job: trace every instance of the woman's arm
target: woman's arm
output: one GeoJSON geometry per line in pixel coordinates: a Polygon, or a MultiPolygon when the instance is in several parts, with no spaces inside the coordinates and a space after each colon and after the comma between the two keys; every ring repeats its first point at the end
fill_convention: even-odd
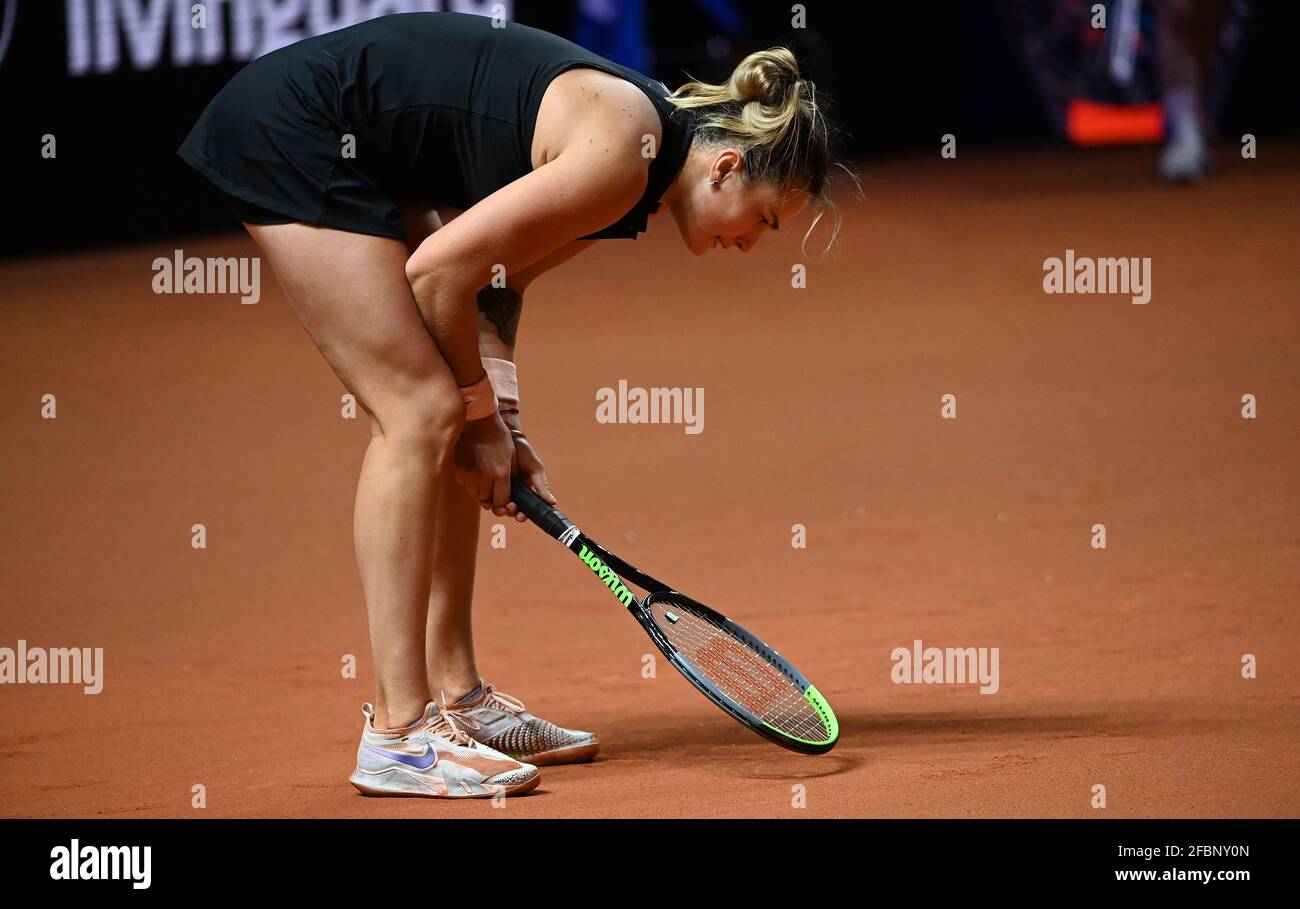
{"type": "MultiPolygon", "coordinates": [[[[534,279],[591,246],[595,241],[576,239],[523,271],[509,278],[506,287],[497,288],[489,286],[480,290],[477,298],[479,318],[479,350],[500,398],[500,417],[513,439],[517,473],[528,481],[539,495],[552,504],[556,502],[543,463],[524,434],[518,407],[518,399],[509,395],[502,397],[503,389],[513,390],[518,387],[512,367],[492,360],[513,362],[524,291],[534,279]]],[[[511,503],[506,509],[494,508],[494,513],[500,516],[510,515],[519,521],[527,520],[511,503]]]]}
{"type": "Polygon", "coordinates": [[[595,244],[596,240],[574,240],[513,276],[507,276],[507,285],[503,288],[488,286],[481,289],[476,297],[479,317],[479,352],[482,357],[493,357],[513,361],[519,320],[521,315],[524,292],[533,280],[595,244]]]}
{"type": "Polygon", "coordinates": [[[407,261],[407,277],[423,319],[440,351],[450,366],[458,385],[467,386],[483,375],[478,344],[476,300],[479,290],[490,286],[494,274],[519,274],[561,250],[572,240],[614,222],[638,201],[647,183],[646,166],[637,146],[628,148],[606,136],[576,139],[571,150],[497,191],[429,236],[407,261]]]}
{"type": "MultiPolygon", "coordinates": [[[[477,294],[497,276],[521,273],[571,242],[616,221],[641,198],[648,181],[648,160],[642,156],[640,138],[659,117],[652,107],[621,104],[616,96],[607,100],[597,95],[587,107],[591,114],[572,124],[556,154],[526,175],[501,188],[425,239],[407,261],[407,278],[424,323],[461,388],[477,383],[485,375],[479,353],[477,294]]],[[[510,504],[510,478],[517,449],[502,418],[496,413],[464,423],[452,461],[459,482],[472,492],[484,508],[498,510],[510,504]]]]}

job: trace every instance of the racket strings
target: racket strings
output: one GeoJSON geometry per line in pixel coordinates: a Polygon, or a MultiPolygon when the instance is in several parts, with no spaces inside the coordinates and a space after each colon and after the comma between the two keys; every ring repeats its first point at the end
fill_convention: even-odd
{"type": "Polygon", "coordinates": [[[771,726],[797,738],[817,742],[827,739],[828,731],[821,717],[804,696],[802,690],[785,674],[744,641],[737,638],[726,628],[677,604],[652,603],[652,612],[661,630],[678,651],[711,683],[727,697],[771,726]],[[671,611],[676,619],[667,619],[665,611],[671,611]]]}

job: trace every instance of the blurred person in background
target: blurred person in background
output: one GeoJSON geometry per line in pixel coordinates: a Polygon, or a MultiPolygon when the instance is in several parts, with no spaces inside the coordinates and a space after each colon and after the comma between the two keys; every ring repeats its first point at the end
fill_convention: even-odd
{"type": "Polygon", "coordinates": [[[1076,146],[1164,143],[1156,171],[1169,182],[1195,182],[1204,178],[1212,166],[1211,144],[1254,7],[1254,0],[1110,0],[1104,3],[1087,0],[1016,0],[1003,8],[1004,21],[1056,133],[1076,146]]]}
{"type": "Polygon", "coordinates": [[[1220,10],[1217,0],[1157,0],[1157,45],[1162,106],[1164,111],[1166,142],[1159,163],[1159,175],[1167,181],[1198,181],[1204,178],[1213,163],[1208,137],[1213,131],[1205,110],[1205,76],[1208,45],[1217,28],[1220,10]]]}

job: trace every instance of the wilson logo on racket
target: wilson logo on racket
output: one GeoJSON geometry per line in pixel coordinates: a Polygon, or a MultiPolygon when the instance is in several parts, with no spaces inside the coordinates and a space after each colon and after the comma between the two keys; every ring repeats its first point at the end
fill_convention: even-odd
{"type": "Polygon", "coordinates": [[[620,580],[617,574],[611,570],[593,553],[585,545],[581,547],[579,556],[588,566],[614,594],[625,607],[630,607],[634,600],[634,595],[620,580]]]}

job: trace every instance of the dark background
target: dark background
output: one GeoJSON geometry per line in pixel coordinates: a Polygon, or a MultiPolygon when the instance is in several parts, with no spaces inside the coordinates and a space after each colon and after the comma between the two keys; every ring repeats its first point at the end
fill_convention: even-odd
{"type": "MultiPolygon", "coordinates": [[[[746,52],[781,43],[797,52],[805,72],[831,100],[831,115],[844,128],[842,159],[935,150],[943,133],[960,135],[964,147],[1060,143],[1041,94],[1022,60],[1023,22],[1051,11],[1086,15],[1086,4],[1072,0],[945,0],[887,3],[807,3],[808,28],[790,28],[790,3],[754,0],[723,5],[685,0],[649,0],[646,11],[649,73],[674,88],[690,76],[720,82],[746,52]]],[[[6,141],[2,143],[6,204],[0,256],[136,241],[234,227],[233,217],[215,191],[173,153],[207,102],[243,63],[229,59],[209,65],[170,66],[166,50],[161,65],[149,72],[132,71],[127,64],[108,74],[69,75],[66,12],[75,4],[110,0],[0,0],[10,39],[0,70],[6,141]],[[57,138],[57,159],[40,157],[41,137],[48,132],[57,138]]],[[[1300,31],[1300,2],[1252,2],[1249,21],[1218,122],[1222,135],[1293,133],[1300,124],[1300,81],[1296,74],[1296,36],[1300,31]]],[[[576,38],[577,2],[518,2],[511,6],[513,20],[576,38]]]]}

